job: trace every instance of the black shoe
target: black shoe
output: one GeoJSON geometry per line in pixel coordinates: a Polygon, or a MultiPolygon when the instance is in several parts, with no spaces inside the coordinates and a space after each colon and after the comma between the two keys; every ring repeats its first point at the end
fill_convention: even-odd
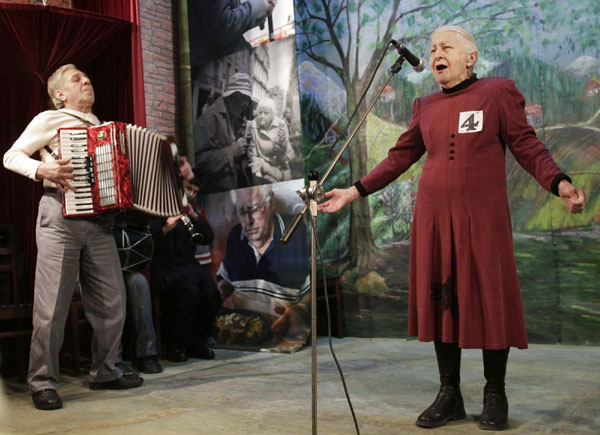
{"type": "Polygon", "coordinates": [[[487,430],[505,430],[508,426],[508,404],[505,392],[505,379],[507,367],[507,362],[510,348],[498,350],[483,350],[484,374],[487,381],[484,389],[483,410],[479,422],[480,429],[487,430]]]}
{"type": "Polygon", "coordinates": [[[167,350],[166,359],[173,362],[183,362],[188,361],[188,356],[184,348],[182,347],[175,347],[168,351],[167,350]]]}
{"type": "Polygon", "coordinates": [[[56,390],[52,389],[43,389],[32,394],[32,399],[35,407],[40,410],[52,410],[59,409],[63,407],[62,401],[56,390]]]}
{"type": "Polygon", "coordinates": [[[136,366],[142,373],[149,374],[153,374],[162,373],[163,369],[158,360],[156,356],[142,358],[137,361],[136,366]]]}
{"type": "Polygon", "coordinates": [[[445,425],[448,421],[452,421],[466,418],[466,414],[460,388],[446,385],[443,384],[434,402],[417,418],[416,425],[427,428],[432,428],[445,425]]]}
{"type": "Polygon", "coordinates": [[[484,390],[484,407],[479,422],[479,428],[485,430],[494,430],[498,431],[506,429],[508,426],[508,402],[504,391],[492,389],[486,386],[484,390]]]}
{"type": "Polygon", "coordinates": [[[213,350],[209,349],[206,344],[202,344],[204,345],[199,345],[194,347],[190,349],[188,353],[190,357],[200,359],[211,360],[215,358],[215,354],[213,350]]]}
{"type": "Polygon", "coordinates": [[[139,371],[138,371],[134,368],[128,364],[122,361],[123,362],[119,362],[115,363],[115,366],[121,370],[123,376],[137,376],[139,375],[139,371]]]}
{"type": "Polygon", "coordinates": [[[114,380],[103,382],[89,382],[89,390],[104,390],[108,389],[115,390],[121,390],[135,388],[140,387],[143,383],[143,378],[138,376],[132,375],[134,376],[122,376],[114,380]]]}

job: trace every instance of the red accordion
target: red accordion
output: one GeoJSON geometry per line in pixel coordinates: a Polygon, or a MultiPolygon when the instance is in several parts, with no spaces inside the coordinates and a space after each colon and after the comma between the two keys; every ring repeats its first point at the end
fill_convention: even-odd
{"type": "Polygon", "coordinates": [[[75,192],[69,190],[63,194],[63,216],[68,217],[87,216],[123,210],[133,209],[156,216],[170,216],[180,214],[182,206],[182,196],[176,180],[173,154],[164,137],[147,129],[119,122],[109,122],[96,126],[58,129],[58,142],[59,158],[64,159],[69,158],[74,169],[74,180],[75,192]]]}

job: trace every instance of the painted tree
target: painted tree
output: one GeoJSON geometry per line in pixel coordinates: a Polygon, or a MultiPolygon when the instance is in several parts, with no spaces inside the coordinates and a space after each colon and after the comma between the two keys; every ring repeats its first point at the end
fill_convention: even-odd
{"type": "MultiPolygon", "coordinates": [[[[297,43],[299,59],[309,59],[335,75],[344,88],[346,95],[346,110],[349,115],[357,108],[355,122],[363,117],[369,102],[367,98],[359,108],[357,105],[391,39],[396,37],[417,53],[428,53],[428,39],[431,32],[440,25],[455,24],[466,27],[474,34],[481,52],[491,57],[499,57],[516,52],[527,54],[558,43],[559,38],[569,45],[566,49],[573,50],[597,44],[600,2],[596,0],[585,0],[574,6],[571,2],[550,0],[296,0],[297,43]],[[552,31],[544,33],[539,31],[543,24],[552,31]],[[554,30],[569,29],[568,35],[554,30]]],[[[350,265],[366,270],[376,249],[370,228],[371,213],[367,199],[360,199],[352,204],[350,214],[350,265]]],[[[350,147],[350,180],[355,180],[367,173],[366,127],[362,126],[350,147]]],[[[356,124],[349,127],[351,132],[356,124]]]]}

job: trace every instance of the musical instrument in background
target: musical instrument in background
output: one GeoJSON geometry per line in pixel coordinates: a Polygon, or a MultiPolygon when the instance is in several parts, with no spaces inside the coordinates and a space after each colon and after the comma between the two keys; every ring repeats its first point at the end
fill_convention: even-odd
{"type": "Polygon", "coordinates": [[[149,230],[134,230],[130,228],[114,228],[113,235],[115,239],[122,269],[122,271],[129,272],[142,272],[151,260],[153,254],[154,246],[152,236],[149,230]]]}

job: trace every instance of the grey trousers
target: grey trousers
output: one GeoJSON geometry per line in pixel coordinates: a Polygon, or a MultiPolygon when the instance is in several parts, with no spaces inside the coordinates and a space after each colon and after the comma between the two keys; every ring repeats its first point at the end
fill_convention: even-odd
{"type": "Polygon", "coordinates": [[[31,391],[35,392],[44,389],[59,389],[59,352],[63,343],[64,329],[77,279],[80,281],[82,301],[86,317],[93,329],[92,346],[92,360],[89,375],[90,381],[101,382],[113,380],[121,376],[121,372],[114,366],[125,318],[125,291],[120,262],[111,229],[112,217],[78,218],[63,218],[62,213],[61,194],[45,192],[40,201],[36,229],[36,240],[38,249],[34,292],[33,321],[28,380],[31,391]]]}

